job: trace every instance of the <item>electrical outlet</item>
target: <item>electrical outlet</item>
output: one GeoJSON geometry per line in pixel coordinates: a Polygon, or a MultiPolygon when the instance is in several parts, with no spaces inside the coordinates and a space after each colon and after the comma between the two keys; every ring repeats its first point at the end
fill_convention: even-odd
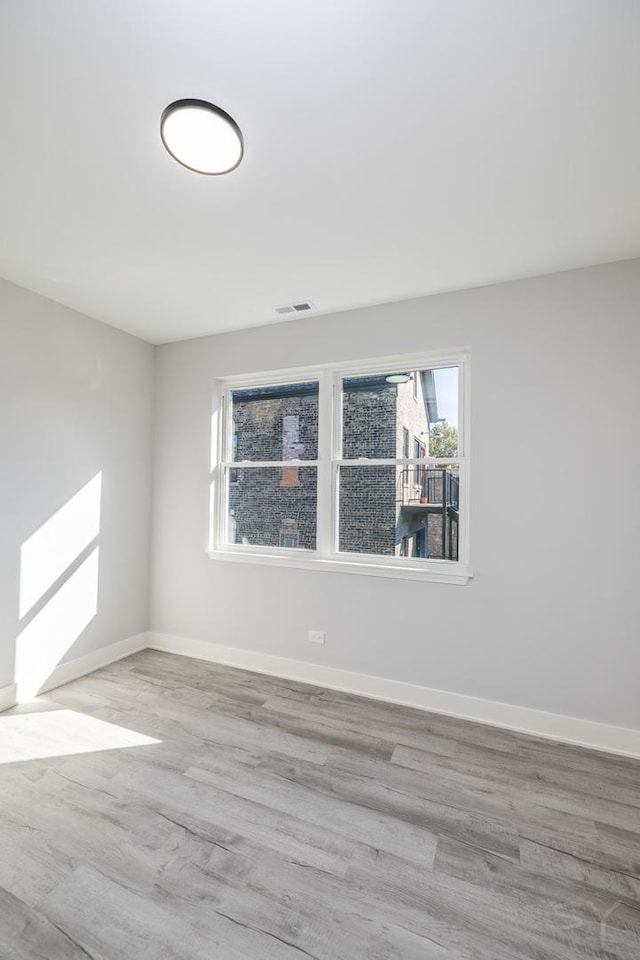
{"type": "Polygon", "coordinates": [[[315,630],[308,630],[308,641],[312,643],[325,644],[325,635],[323,631],[315,630]]]}

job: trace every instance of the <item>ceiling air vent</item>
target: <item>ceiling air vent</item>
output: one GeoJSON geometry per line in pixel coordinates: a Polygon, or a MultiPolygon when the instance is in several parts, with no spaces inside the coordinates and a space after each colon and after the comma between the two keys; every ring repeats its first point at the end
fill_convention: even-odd
{"type": "Polygon", "coordinates": [[[290,314],[296,312],[301,312],[313,310],[315,306],[310,302],[301,302],[296,304],[280,306],[275,308],[275,312],[279,314],[290,314]]]}

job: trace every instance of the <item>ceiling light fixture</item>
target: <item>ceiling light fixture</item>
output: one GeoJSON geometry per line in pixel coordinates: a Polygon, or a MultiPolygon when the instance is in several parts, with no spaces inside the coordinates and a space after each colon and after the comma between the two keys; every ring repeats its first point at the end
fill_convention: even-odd
{"type": "Polygon", "coordinates": [[[406,373],[400,373],[396,374],[390,374],[385,377],[386,382],[394,384],[403,384],[408,382],[413,379],[412,374],[406,373]]]}
{"type": "Polygon", "coordinates": [[[210,102],[196,99],[182,99],[169,104],[162,113],[160,129],[162,142],[169,153],[178,163],[195,172],[207,175],[219,175],[229,172],[238,166],[243,156],[244,148],[243,137],[239,127],[230,115],[210,102]]]}

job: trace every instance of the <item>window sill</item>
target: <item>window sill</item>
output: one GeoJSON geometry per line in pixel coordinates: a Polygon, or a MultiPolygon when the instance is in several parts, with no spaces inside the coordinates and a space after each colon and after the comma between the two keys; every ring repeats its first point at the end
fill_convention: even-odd
{"type": "Polygon", "coordinates": [[[469,567],[458,564],[449,566],[448,562],[435,561],[428,566],[386,564],[382,562],[368,562],[357,559],[316,557],[302,552],[296,552],[290,556],[285,553],[264,553],[218,549],[208,551],[208,558],[217,561],[258,564],[328,572],[351,574],[398,579],[464,585],[472,578],[473,574],[469,567]]]}

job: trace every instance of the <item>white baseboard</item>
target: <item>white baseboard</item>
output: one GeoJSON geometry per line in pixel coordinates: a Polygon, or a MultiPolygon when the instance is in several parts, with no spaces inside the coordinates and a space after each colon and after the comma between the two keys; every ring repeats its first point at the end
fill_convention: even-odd
{"type": "MultiPolygon", "coordinates": [[[[284,678],[407,706],[620,755],[640,758],[640,730],[597,722],[447,691],[328,666],[189,638],[152,632],[138,634],[57,666],[38,692],[43,693],[88,674],[139,651],[149,648],[284,678]]],[[[33,690],[23,694],[13,683],[0,689],[0,711],[8,709],[27,696],[34,696],[33,690]]]]}
{"type": "Polygon", "coordinates": [[[0,688],[0,712],[9,709],[15,705],[17,701],[17,695],[16,684],[13,683],[0,688]]]}
{"type": "Polygon", "coordinates": [[[640,730],[612,725],[427,687],[411,683],[383,678],[313,663],[192,639],[152,632],[146,635],[149,648],[303,682],[477,722],[611,753],[640,758],[640,730]]]}
{"type": "Polygon", "coordinates": [[[29,699],[93,672],[114,662],[146,648],[149,644],[149,634],[141,633],[110,644],[95,651],[62,663],[57,666],[36,692],[32,690],[22,690],[18,684],[17,696],[18,700],[29,699]]]}

